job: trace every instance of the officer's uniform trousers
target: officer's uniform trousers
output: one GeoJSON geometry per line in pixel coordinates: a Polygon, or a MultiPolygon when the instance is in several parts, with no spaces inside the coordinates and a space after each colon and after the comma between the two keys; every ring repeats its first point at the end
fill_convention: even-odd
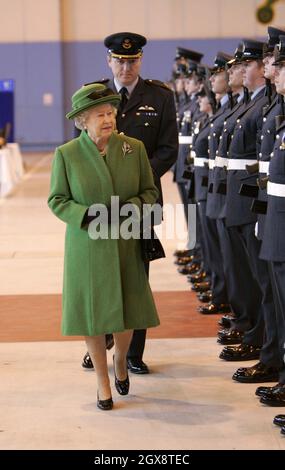
{"type": "MultiPolygon", "coordinates": [[[[264,339],[264,321],[265,309],[269,308],[267,303],[269,283],[267,265],[259,259],[260,243],[255,236],[255,224],[257,219],[256,214],[252,213],[250,209],[252,199],[239,195],[241,183],[255,183],[256,176],[249,178],[246,171],[246,166],[257,162],[257,140],[260,135],[262,126],[262,111],[268,100],[264,95],[264,88],[236,115],[237,119],[229,149],[229,157],[227,169],[227,189],[225,213],[230,245],[230,249],[237,273],[241,273],[236,277],[234,298],[239,298],[248,307],[243,316],[244,325],[249,324],[251,329],[247,330],[243,340],[244,344],[250,344],[261,347],[264,339]]],[[[269,306],[273,308],[272,301],[269,306]]]]}
{"type": "Polygon", "coordinates": [[[273,155],[270,162],[269,169],[269,181],[267,185],[268,204],[266,217],[264,227],[260,257],[270,262],[272,270],[274,293],[276,304],[276,318],[278,335],[279,355],[279,365],[281,369],[279,377],[280,383],[285,384],[285,365],[284,361],[285,357],[285,239],[284,235],[285,231],[285,121],[281,126],[276,129],[277,133],[273,155]]]}

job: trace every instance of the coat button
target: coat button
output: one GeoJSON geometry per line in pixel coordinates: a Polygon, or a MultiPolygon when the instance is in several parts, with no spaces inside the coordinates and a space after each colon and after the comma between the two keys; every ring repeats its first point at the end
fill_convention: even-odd
{"type": "Polygon", "coordinates": [[[121,117],[125,117],[125,113],[124,112],[121,116],[121,117]]]}
{"type": "Polygon", "coordinates": [[[264,136],[262,134],[261,136],[261,140],[263,140],[264,136]]]}
{"type": "Polygon", "coordinates": [[[281,138],[280,137],[277,133],[276,138],[277,139],[281,138]]]}
{"type": "Polygon", "coordinates": [[[269,128],[267,131],[267,132],[269,135],[271,131],[270,130],[269,128]]]}
{"type": "Polygon", "coordinates": [[[263,117],[263,122],[266,122],[267,118],[266,120],[266,117],[263,117]]]}
{"type": "Polygon", "coordinates": [[[149,124],[148,122],[144,122],[146,123],[144,124],[146,127],[150,125],[149,124]]]}
{"type": "Polygon", "coordinates": [[[262,153],[260,151],[259,155],[260,159],[262,157],[262,153]]]}
{"type": "Polygon", "coordinates": [[[236,119],[238,120],[235,122],[239,123],[240,121],[240,119],[236,119]]]}

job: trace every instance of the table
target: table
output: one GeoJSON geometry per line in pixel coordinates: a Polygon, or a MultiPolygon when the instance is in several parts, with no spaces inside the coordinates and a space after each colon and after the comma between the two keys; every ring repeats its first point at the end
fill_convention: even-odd
{"type": "Polygon", "coordinates": [[[14,187],[19,183],[23,177],[24,171],[22,158],[19,146],[17,143],[8,143],[4,148],[0,149],[0,197],[4,197],[11,192],[14,187]]]}

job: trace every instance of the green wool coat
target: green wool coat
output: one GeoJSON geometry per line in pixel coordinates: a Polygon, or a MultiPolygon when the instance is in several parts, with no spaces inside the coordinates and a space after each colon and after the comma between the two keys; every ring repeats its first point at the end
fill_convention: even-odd
{"type": "Polygon", "coordinates": [[[159,325],[159,320],[140,252],[140,241],[136,239],[90,239],[87,227],[82,224],[85,213],[92,204],[99,203],[110,206],[111,196],[119,196],[121,202],[134,203],[141,211],[141,196],[147,204],[154,204],[158,196],[158,191],[154,184],[152,172],[144,146],[142,142],[114,132],[110,138],[105,159],[100,155],[96,146],[84,130],[79,137],[57,148],[53,162],[48,204],[53,213],[67,224],[65,243],[62,330],[62,335],[81,335],[90,336],[123,331],[127,329],[143,329],[159,325]],[[127,144],[131,147],[131,151],[124,154],[123,148],[127,144]]]}

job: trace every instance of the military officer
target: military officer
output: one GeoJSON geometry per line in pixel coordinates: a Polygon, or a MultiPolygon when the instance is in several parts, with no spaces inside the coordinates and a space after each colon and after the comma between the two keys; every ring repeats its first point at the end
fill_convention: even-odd
{"type": "MultiPolygon", "coordinates": [[[[285,169],[284,165],[285,151],[285,115],[278,118],[276,139],[272,156],[269,166],[269,181],[267,185],[268,205],[264,228],[260,257],[270,262],[272,267],[273,279],[273,285],[277,288],[275,292],[278,336],[280,372],[277,378],[278,382],[276,386],[262,390],[257,390],[261,396],[261,403],[271,406],[285,406],[285,290],[284,286],[285,278],[285,241],[284,237],[285,217],[285,169]]],[[[285,92],[285,35],[279,35],[280,42],[275,48],[275,56],[276,76],[275,80],[277,93],[280,93],[284,100],[285,92]]],[[[276,417],[274,422],[280,425],[280,419],[276,417]]],[[[281,424],[285,425],[285,422],[281,420],[281,424]]]]}
{"type": "MultiPolygon", "coordinates": [[[[192,139],[192,129],[195,116],[197,119],[197,112],[199,108],[197,98],[197,94],[200,88],[202,77],[197,72],[198,61],[204,56],[196,51],[188,50],[188,68],[184,72],[184,87],[188,99],[183,109],[183,115],[179,131],[179,151],[177,161],[174,170],[174,180],[177,184],[181,200],[184,206],[186,223],[188,223],[188,204],[193,202],[193,168],[189,161],[190,151],[190,146],[192,139]]],[[[192,256],[195,256],[196,262],[200,263],[202,258],[201,249],[201,241],[199,220],[197,220],[196,239],[196,245],[191,251],[190,257],[184,257],[177,260],[175,264],[182,265],[192,260],[192,256]]]]}
{"type": "MultiPolygon", "coordinates": [[[[259,177],[259,181],[264,182],[267,178],[268,173],[270,156],[273,149],[276,133],[276,116],[283,114],[282,109],[282,103],[280,103],[280,97],[276,94],[274,82],[276,67],[273,66],[274,58],[273,50],[275,45],[279,42],[279,35],[285,34],[285,32],[269,25],[268,30],[268,42],[264,47],[264,56],[263,60],[264,66],[264,73],[267,83],[268,106],[265,106],[263,110],[263,119],[262,132],[260,138],[260,150],[258,155],[259,177]]],[[[269,367],[279,367],[280,363],[278,343],[278,325],[276,322],[276,313],[273,308],[268,308],[268,304],[272,304],[272,297],[274,293],[271,288],[274,287],[274,283],[270,285],[271,271],[271,266],[269,263],[268,284],[267,292],[270,296],[270,300],[267,295],[267,308],[264,309],[265,333],[265,339],[260,354],[260,361],[269,367]]],[[[258,200],[255,200],[252,209],[257,212],[264,211],[264,206],[266,206],[267,196],[266,189],[260,184],[258,195],[258,200]]],[[[266,215],[258,213],[258,220],[256,233],[259,239],[262,240],[263,231],[266,215]]],[[[257,390],[257,394],[261,393],[263,389],[262,387],[257,390]]],[[[276,300],[274,303],[276,311],[276,300]]]]}
{"type": "MultiPolygon", "coordinates": [[[[247,320],[251,325],[251,329],[246,331],[243,340],[244,344],[261,347],[263,343],[264,327],[264,316],[268,314],[274,314],[274,309],[268,276],[267,265],[258,259],[260,244],[256,238],[254,232],[256,217],[250,210],[250,199],[240,196],[239,191],[242,181],[248,178],[245,166],[256,162],[258,149],[256,141],[261,132],[262,120],[262,107],[267,104],[267,99],[264,95],[265,89],[265,81],[263,75],[263,44],[257,41],[244,40],[242,58],[245,64],[244,84],[252,94],[250,100],[245,109],[241,109],[237,117],[237,121],[232,135],[232,139],[229,149],[229,157],[227,169],[226,222],[231,246],[230,251],[235,254],[234,259],[235,266],[240,274],[236,279],[236,296],[246,300],[246,304],[251,300],[255,307],[253,311],[248,312],[250,316],[247,320]]],[[[251,368],[238,369],[232,379],[242,382],[255,382],[274,379],[277,373],[277,369],[266,364],[260,362],[251,368]]],[[[227,332],[220,332],[221,337],[227,337],[227,332]]]]}
{"type": "MultiPolygon", "coordinates": [[[[185,78],[189,76],[192,72],[197,70],[197,66],[200,62],[203,57],[203,54],[192,50],[180,47],[177,47],[174,68],[173,73],[177,80],[179,80],[178,89],[176,85],[177,109],[179,119],[178,123],[180,128],[184,113],[189,107],[189,100],[193,101],[192,98],[187,91],[185,87],[185,78]]],[[[190,111],[192,106],[190,103],[190,111]]]]}
{"type": "MultiPolygon", "coordinates": [[[[267,107],[264,108],[263,115],[263,120],[262,133],[260,138],[261,142],[260,147],[260,151],[258,156],[259,164],[259,176],[260,180],[268,176],[268,172],[271,152],[272,152],[276,135],[276,121],[275,117],[283,114],[283,98],[276,93],[275,82],[275,72],[276,68],[273,64],[274,60],[274,46],[279,43],[279,36],[285,34],[285,32],[269,25],[268,30],[268,42],[265,46],[264,51],[264,75],[269,84],[270,95],[270,99],[267,107]]],[[[261,240],[265,221],[265,214],[258,213],[257,237],[261,240]]],[[[258,200],[267,202],[267,194],[266,189],[261,186],[259,188],[258,200]]],[[[260,211],[265,210],[266,205],[260,205],[260,211]]]]}
{"type": "Polygon", "coordinates": [[[229,89],[228,84],[228,76],[226,70],[226,64],[232,57],[222,52],[218,52],[215,58],[210,80],[213,92],[219,96],[219,108],[210,120],[210,130],[208,138],[209,169],[208,184],[208,190],[206,208],[206,216],[204,220],[205,228],[205,244],[208,248],[209,258],[211,273],[211,280],[212,300],[210,304],[199,308],[200,313],[205,314],[226,313],[231,311],[228,301],[226,285],[221,258],[221,253],[215,221],[211,219],[212,207],[212,179],[215,157],[221,131],[224,119],[224,115],[229,108],[230,104],[228,93],[229,89]]]}
{"type": "Polygon", "coordinates": [[[229,85],[232,91],[236,104],[224,114],[223,126],[215,156],[215,162],[212,177],[213,187],[211,213],[212,217],[216,221],[219,244],[222,248],[221,255],[225,277],[227,281],[227,289],[229,301],[236,318],[231,321],[227,319],[226,326],[232,326],[231,332],[226,336],[220,333],[218,341],[222,344],[231,344],[241,339],[242,330],[241,323],[239,331],[235,325],[235,322],[241,322],[242,311],[245,309],[244,302],[235,295],[235,285],[237,273],[235,269],[235,261],[233,253],[229,253],[226,249],[228,245],[227,240],[227,229],[225,225],[225,219],[226,193],[227,189],[226,180],[227,177],[226,170],[228,159],[228,153],[231,140],[231,136],[235,126],[237,117],[241,110],[246,106],[243,85],[244,66],[241,61],[242,51],[242,45],[240,44],[235,51],[233,59],[229,61],[227,65],[229,77],[229,85]]]}
{"type": "MultiPolygon", "coordinates": [[[[121,106],[118,111],[117,118],[117,130],[129,136],[143,141],[153,172],[155,183],[160,193],[158,201],[162,205],[162,194],[160,178],[170,169],[177,159],[178,147],[178,138],[175,106],[173,92],[162,82],[155,80],[144,79],[139,76],[142,62],[143,48],[147,42],[146,37],[130,32],[119,32],[105,38],[104,43],[108,51],[107,61],[114,77],[105,85],[122,95],[121,106]]],[[[141,374],[149,373],[149,369],[142,359],[145,344],[146,330],[135,330],[128,354],[127,360],[129,370],[134,373],[141,374]]],[[[89,357],[85,358],[83,365],[93,367],[89,357]]],[[[148,274],[149,266],[145,265],[148,274]]]]}
{"type": "MultiPolygon", "coordinates": [[[[199,104],[201,112],[204,114],[204,118],[202,119],[196,124],[193,135],[193,141],[191,145],[191,152],[194,158],[194,185],[195,191],[194,198],[196,202],[198,210],[198,214],[201,226],[201,233],[203,261],[203,268],[209,279],[211,275],[209,250],[206,242],[207,240],[206,205],[208,190],[208,177],[209,169],[208,162],[209,158],[208,149],[208,138],[210,131],[210,121],[216,110],[216,102],[215,95],[204,82],[203,88],[199,93],[199,104]]],[[[198,299],[204,301],[210,301],[212,298],[212,292],[206,292],[204,293],[200,293],[198,299]]]]}
{"type": "MultiPolygon", "coordinates": [[[[247,219],[252,217],[249,206],[246,210],[243,206],[244,200],[238,193],[241,182],[239,178],[246,177],[245,165],[249,162],[241,157],[246,156],[256,159],[256,150],[255,143],[257,131],[255,123],[259,120],[260,126],[262,118],[261,113],[267,99],[263,98],[265,87],[262,64],[262,43],[244,41],[242,45],[242,51],[240,59],[246,66],[252,62],[251,66],[244,71],[243,84],[250,87],[252,94],[252,100],[244,104],[237,105],[237,111],[233,113],[233,121],[229,118],[225,125],[223,141],[228,141],[226,155],[229,159],[226,164],[227,168],[236,168],[227,172],[226,200],[222,211],[223,219],[218,221],[218,228],[220,236],[223,241],[223,247],[225,270],[227,276],[230,300],[236,313],[236,319],[230,323],[230,330],[220,331],[218,341],[222,344],[234,344],[242,341],[244,331],[249,330],[256,324],[256,311],[260,309],[261,293],[252,269],[254,262],[248,263],[248,252],[244,241],[248,236],[246,232],[252,228],[247,219]],[[240,124],[242,116],[244,116],[244,124],[240,124]],[[235,228],[238,224],[242,225],[240,229],[235,228]],[[238,236],[243,231],[245,232],[243,236],[238,236]],[[255,113],[249,113],[254,109],[255,113]],[[230,213],[234,209],[234,214],[230,213]]],[[[254,344],[246,337],[239,347],[225,347],[220,357],[227,360],[243,360],[247,358],[258,358],[263,338],[258,338],[258,343],[254,344]]]]}
{"type": "MultiPolygon", "coordinates": [[[[280,103],[276,95],[274,85],[275,67],[271,66],[274,60],[273,52],[274,46],[279,40],[279,36],[282,31],[272,27],[268,27],[268,42],[264,47],[263,60],[264,66],[264,75],[268,83],[267,88],[267,94],[269,98],[269,104],[263,108],[263,122],[262,131],[260,139],[261,143],[258,157],[260,177],[264,178],[268,172],[269,160],[273,147],[276,133],[275,116],[281,113],[280,103]]],[[[278,326],[276,323],[276,302],[273,302],[273,298],[272,285],[268,271],[267,281],[263,285],[263,302],[264,306],[263,310],[265,329],[265,338],[259,355],[260,363],[268,369],[270,368],[275,370],[280,367],[280,361],[278,343],[278,326]]],[[[243,342],[239,348],[226,348],[221,354],[222,358],[229,360],[251,359],[258,355],[258,348],[243,342]]],[[[265,215],[259,217],[259,224],[258,236],[261,240],[263,230],[259,230],[263,227],[265,215]]],[[[259,200],[266,201],[266,190],[259,189],[259,200]]],[[[256,365],[252,368],[244,369],[244,375],[249,374],[251,380],[252,371],[256,371],[256,365]]],[[[264,387],[259,387],[256,392],[260,397],[264,391],[264,387]]],[[[252,344],[255,344],[255,338],[253,333],[251,337],[252,344]]],[[[256,165],[248,166],[248,170],[255,169],[256,165]]],[[[258,382],[258,374],[254,373],[254,379],[258,382]]],[[[258,328],[254,330],[258,337],[258,328]]],[[[257,211],[260,205],[258,200],[257,211]]]]}
{"type": "Polygon", "coordinates": [[[179,130],[179,148],[178,157],[175,165],[174,174],[174,179],[177,184],[182,203],[184,204],[186,221],[188,220],[188,183],[191,173],[192,172],[186,172],[187,166],[186,160],[190,152],[191,136],[191,131],[192,117],[195,113],[198,106],[196,94],[198,93],[200,86],[200,79],[197,74],[197,65],[203,56],[203,55],[195,51],[187,50],[188,66],[184,65],[185,69],[180,72],[184,81],[184,88],[188,99],[183,108],[183,115],[179,130]]]}

